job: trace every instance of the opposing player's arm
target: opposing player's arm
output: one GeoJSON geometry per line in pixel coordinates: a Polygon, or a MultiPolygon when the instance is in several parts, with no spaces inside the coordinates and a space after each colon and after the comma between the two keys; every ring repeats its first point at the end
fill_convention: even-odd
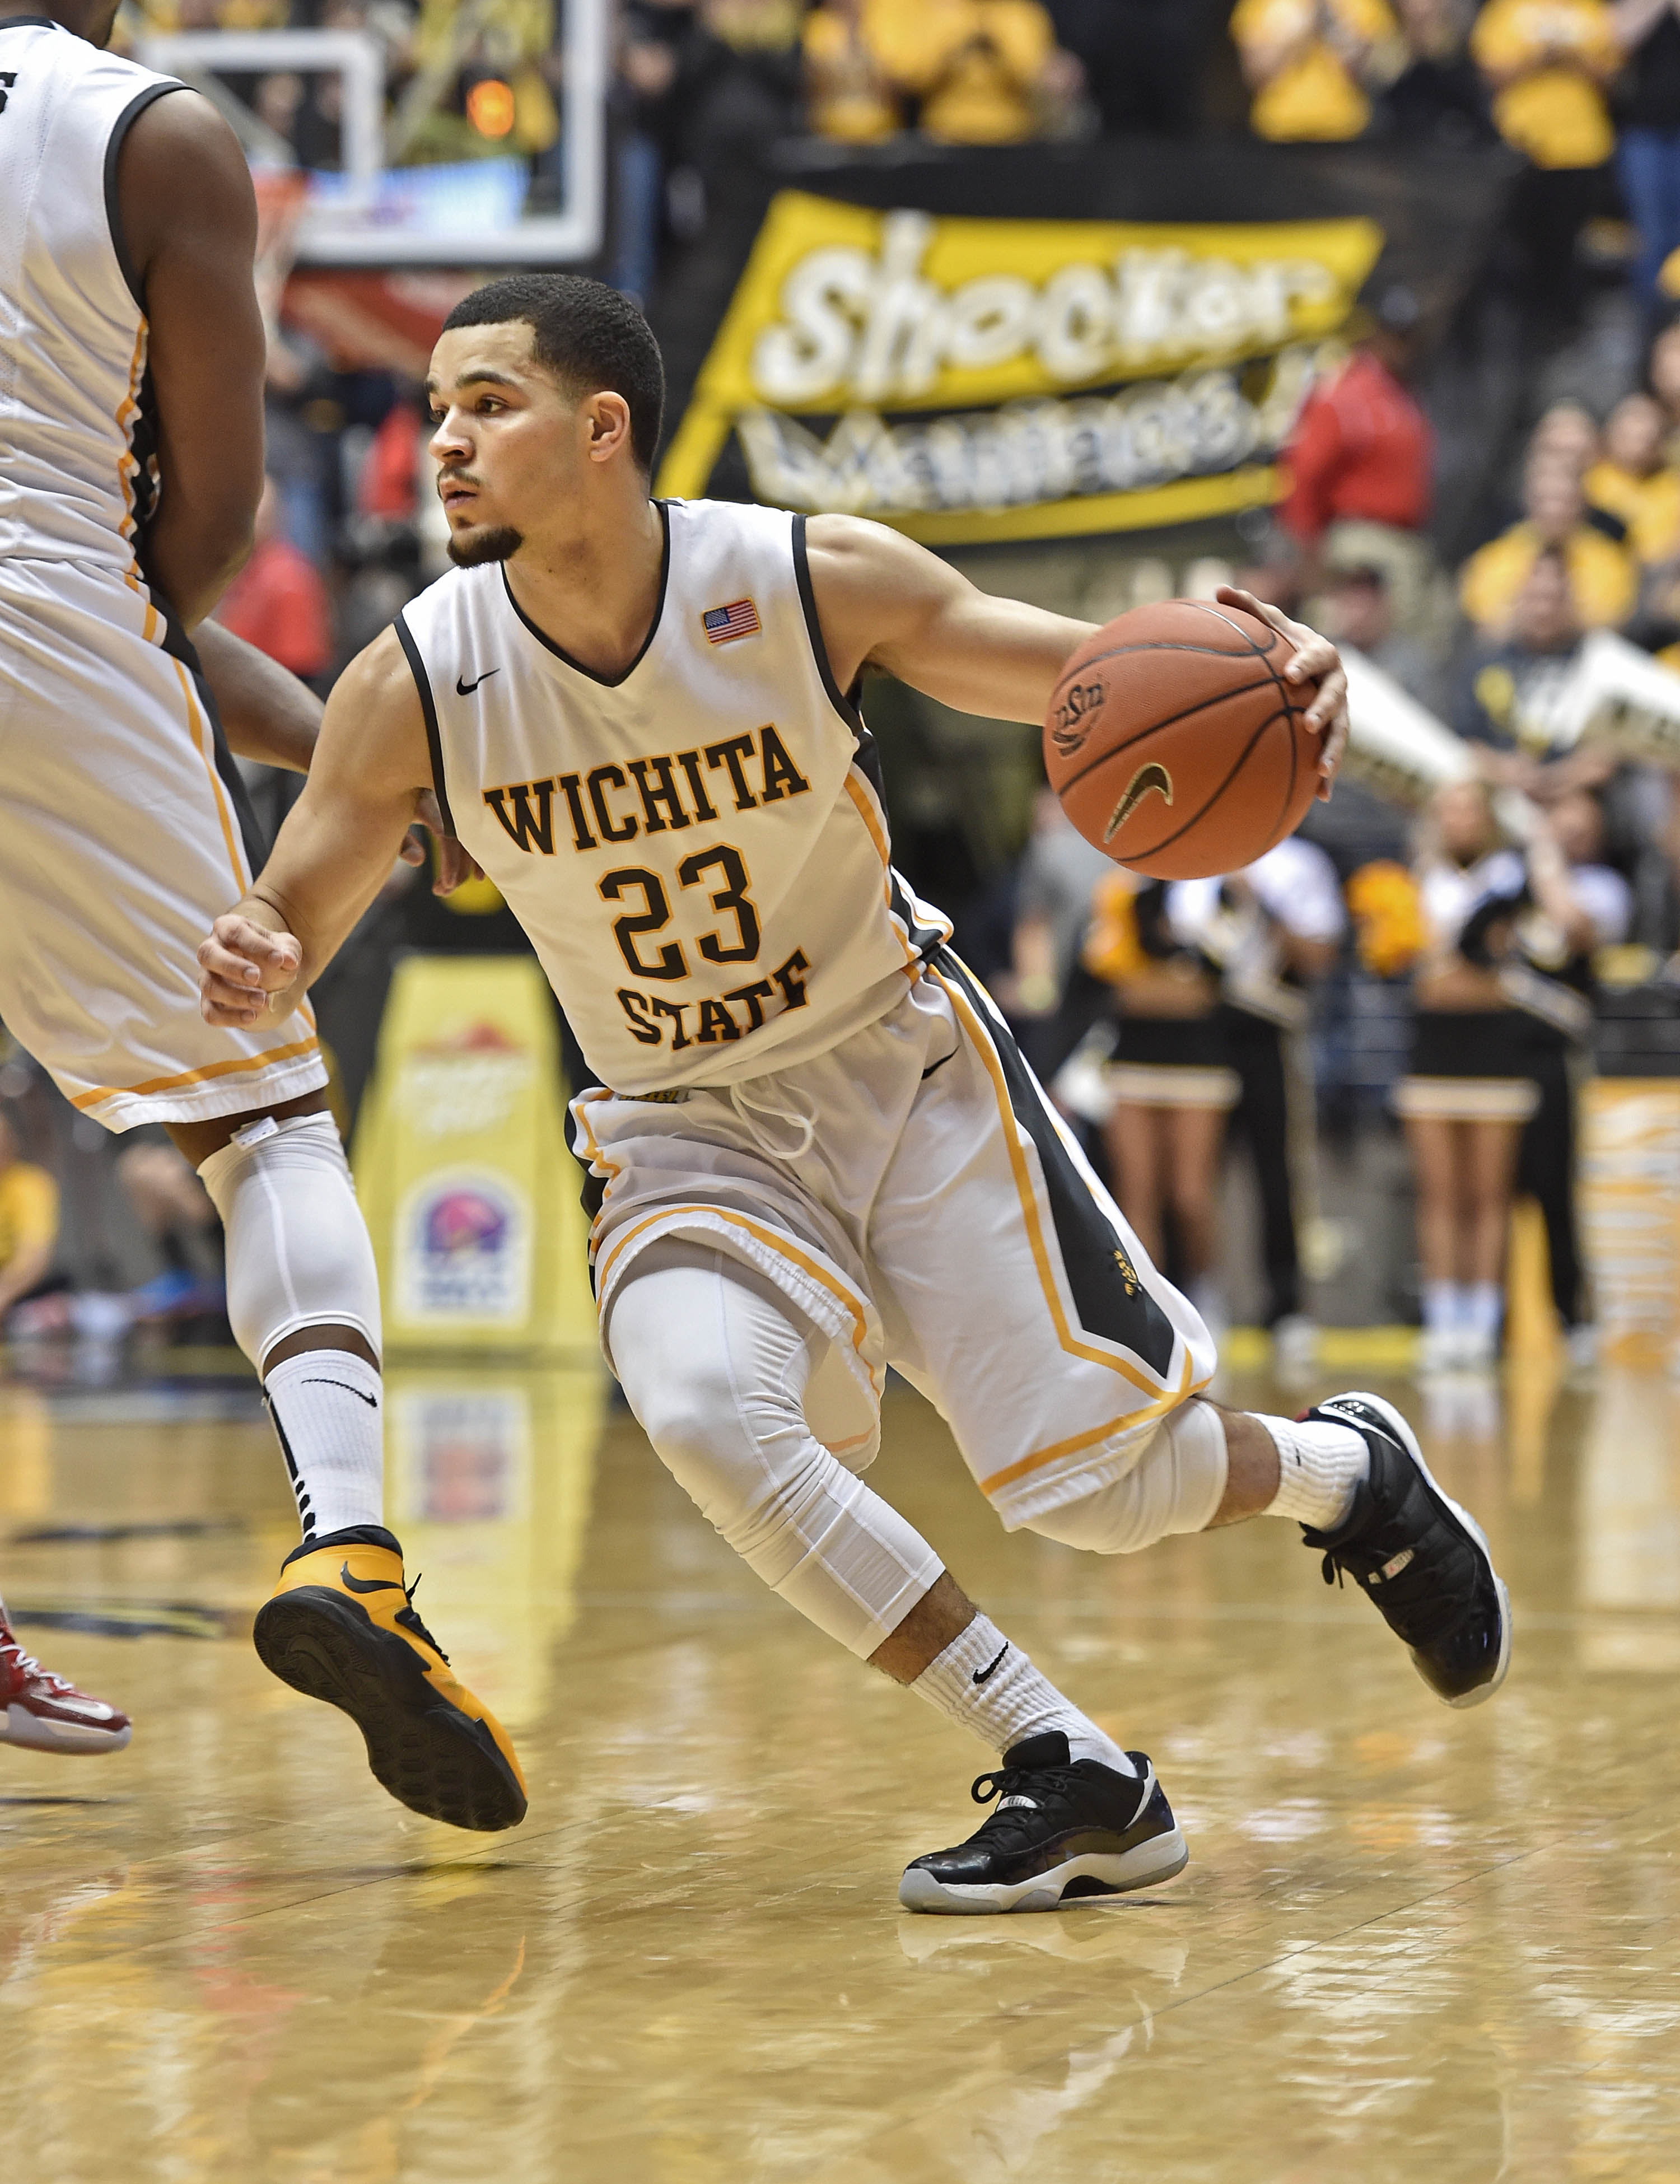
{"type": "MultiPolygon", "coordinates": [[[[832,670],[841,689],[848,689],[865,667],[876,667],[956,709],[996,718],[1043,723],[1065,663],[1094,627],[1017,601],[986,595],[932,553],[880,525],[839,515],[811,517],[805,531],[812,588],[832,670]]],[[[1318,684],[1305,712],[1306,724],[1321,735],[1321,795],[1327,795],[1346,743],[1346,679],[1335,647],[1327,639],[1238,588],[1222,588],[1219,598],[1271,623],[1293,647],[1284,674],[1302,686],[1318,684]]]]}
{"type": "Polygon", "coordinates": [[[264,474],[263,395],[266,343],[253,277],[258,217],[249,172],[234,133],[209,101],[183,90],[157,98],[134,120],[124,138],[116,168],[119,235],[149,325],[148,365],[157,412],[161,494],[143,545],[147,573],[189,630],[199,625],[248,554],[264,474]]]}
{"type": "Polygon", "coordinates": [[[413,677],[395,633],[388,630],[350,665],[329,698],[306,788],[281,829],[273,853],[246,898],[220,918],[199,950],[202,1013],[212,1023],[248,1027],[270,1008],[283,1015],[331,959],[385,883],[431,778],[423,715],[413,677]]]}

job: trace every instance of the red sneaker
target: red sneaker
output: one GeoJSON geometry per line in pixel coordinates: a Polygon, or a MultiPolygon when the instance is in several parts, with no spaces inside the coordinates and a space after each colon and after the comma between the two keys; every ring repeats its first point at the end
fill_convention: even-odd
{"type": "Polygon", "coordinates": [[[21,1646],[0,1607],[0,1742],[67,1756],[92,1755],[120,1750],[129,1743],[132,1731],[129,1718],[106,1702],[83,1693],[64,1680],[43,1669],[21,1646]]]}

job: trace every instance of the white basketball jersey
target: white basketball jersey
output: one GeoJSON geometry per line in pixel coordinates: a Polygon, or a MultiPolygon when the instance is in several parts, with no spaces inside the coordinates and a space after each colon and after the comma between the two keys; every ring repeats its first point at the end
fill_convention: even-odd
{"type": "Polygon", "coordinates": [[[71,560],[132,571],[135,536],[146,520],[156,488],[153,440],[146,385],[147,325],[136,281],[124,259],[114,207],[116,156],[128,125],[147,104],[179,85],[95,47],[44,17],[0,20],[0,560],[71,560]]]}
{"type": "Polygon", "coordinates": [[[666,546],[659,604],[641,655],[611,681],[576,664],[520,611],[499,565],[449,572],[407,607],[397,623],[426,710],[438,794],[455,832],[519,916],[601,1083],[630,1095],[744,1080],[819,1054],[893,1006],[950,931],[893,872],[874,744],[855,707],[834,683],[816,619],[801,515],[737,504],[660,502],[666,546]]]}

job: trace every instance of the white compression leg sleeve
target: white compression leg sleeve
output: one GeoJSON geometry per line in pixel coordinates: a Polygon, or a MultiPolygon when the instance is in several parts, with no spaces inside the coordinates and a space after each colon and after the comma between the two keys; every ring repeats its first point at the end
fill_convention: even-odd
{"type": "Polygon", "coordinates": [[[1031,1530],[1067,1545],[1104,1554],[1136,1552],[1172,1534],[1201,1531],[1210,1523],[1224,1496],[1229,1468],[1225,1430],[1217,1412],[1208,1404],[1193,1399],[1165,1417],[1134,1468],[1123,1478],[1099,1485],[1088,1496],[1028,1520],[1031,1530]]]}
{"type": "Polygon", "coordinates": [[[649,1245],[612,1301],[607,1329],[609,1353],[631,1407],[668,1469],[716,1529],[763,1580],[817,1626],[861,1658],[871,1655],[937,1580],[943,1565],[915,1530],[815,1440],[805,1420],[803,1397],[822,1342],[771,1282],[721,1252],[670,1240],[649,1245]]]}
{"type": "MultiPolygon", "coordinates": [[[[336,1125],[328,1115],[314,1114],[253,1126],[202,1164],[199,1173],[227,1231],[227,1309],[236,1341],[258,1368],[283,1338],[311,1327],[343,1324],[357,1330],[377,1355],[381,1334],[377,1277],[371,1247],[336,1125]]],[[[293,1485],[305,1540],[351,1527],[383,1523],[382,1384],[366,1358],[338,1348],[317,1347],[281,1362],[266,1379],[264,1390],[293,1485]]]]}

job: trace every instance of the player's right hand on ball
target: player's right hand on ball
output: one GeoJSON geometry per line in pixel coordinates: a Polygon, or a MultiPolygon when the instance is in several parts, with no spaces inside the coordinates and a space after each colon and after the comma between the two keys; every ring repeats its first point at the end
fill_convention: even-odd
{"type": "Polygon", "coordinates": [[[295,986],[301,966],[302,944],[284,929],[270,929],[236,911],[216,918],[212,933],[199,946],[201,1012],[209,1023],[242,1028],[253,1024],[295,986]]]}

